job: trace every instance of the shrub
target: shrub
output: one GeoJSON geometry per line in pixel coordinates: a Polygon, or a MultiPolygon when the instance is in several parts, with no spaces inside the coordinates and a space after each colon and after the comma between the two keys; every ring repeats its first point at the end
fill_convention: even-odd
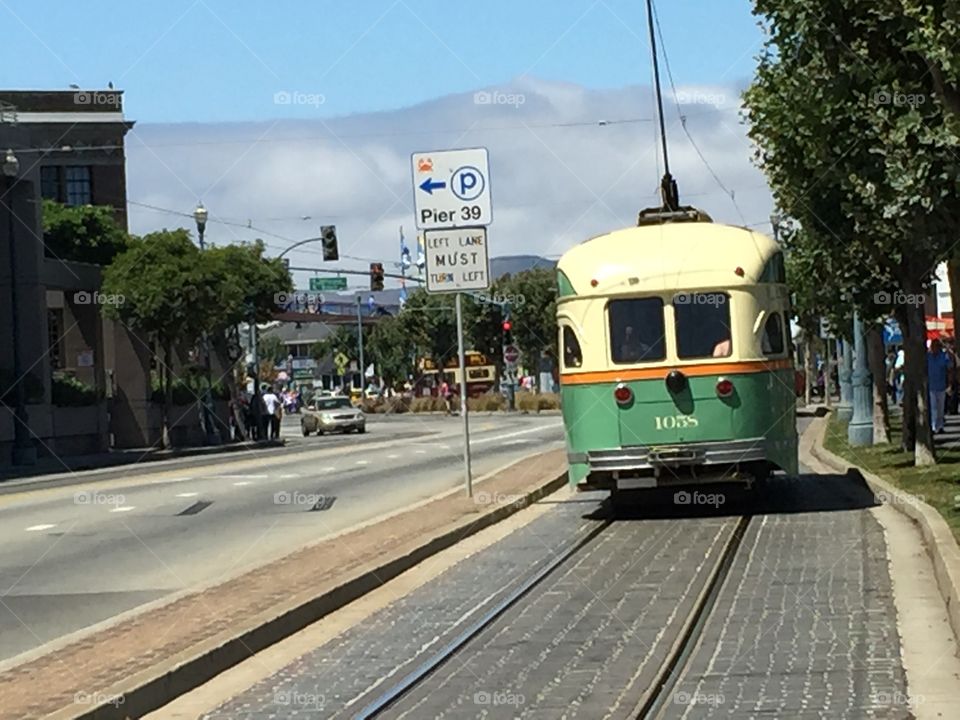
{"type": "Polygon", "coordinates": [[[537,394],[532,392],[524,391],[516,394],[516,408],[522,411],[533,412],[538,412],[542,410],[552,410],[561,408],[559,395],[550,393],[537,394]]]}
{"type": "Polygon", "coordinates": [[[96,388],[85,383],[73,377],[67,376],[60,377],[56,376],[52,379],[51,388],[52,404],[59,407],[79,407],[95,405],[100,401],[101,395],[96,388]]]}
{"type": "Polygon", "coordinates": [[[443,411],[446,409],[446,405],[442,398],[428,396],[414,398],[410,406],[411,412],[420,412],[443,411]]]}
{"type": "Polygon", "coordinates": [[[468,398],[468,409],[471,411],[498,411],[503,410],[506,406],[506,402],[504,397],[498,393],[487,393],[475,398],[468,398]]]}

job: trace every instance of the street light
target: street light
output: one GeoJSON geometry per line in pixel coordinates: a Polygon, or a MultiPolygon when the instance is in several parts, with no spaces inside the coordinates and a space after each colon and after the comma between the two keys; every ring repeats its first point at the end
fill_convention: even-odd
{"type": "Polygon", "coordinates": [[[204,238],[205,229],[208,216],[208,212],[201,202],[199,202],[193,213],[197,228],[201,251],[205,249],[204,238]]]}
{"type": "MultiPolygon", "coordinates": [[[[8,248],[11,296],[10,306],[11,312],[12,347],[13,361],[13,378],[16,385],[16,400],[14,430],[14,444],[11,461],[13,465],[33,465],[36,461],[36,450],[29,438],[29,422],[26,407],[25,379],[23,375],[20,348],[18,301],[16,283],[17,265],[14,233],[15,229],[13,203],[15,198],[11,197],[9,201],[4,204],[7,211],[8,248]]],[[[19,170],[19,161],[12,149],[8,149],[5,154],[2,170],[8,195],[13,190],[19,170]]]]}
{"type": "MultiPolygon", "coordinates": [[[[209,339],[205,330],[202,335],[202,349],[204,356],[204,365],[206,377],[206,384],[202,403],[203,409],[204,423],[208,445],[219,444],[213,425],[214,414],[213,410],[211,389],[212,379],[212,374],[209,344],[209,339]]],[[[199,243],[201,251],[205,251],[204,235],[208,214],[207,209],[199,201],[193,213],[197,228],[199,243]]]]}

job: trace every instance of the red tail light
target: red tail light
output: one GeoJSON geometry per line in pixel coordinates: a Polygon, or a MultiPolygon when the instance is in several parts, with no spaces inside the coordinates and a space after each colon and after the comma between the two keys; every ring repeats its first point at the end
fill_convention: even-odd
{"type": "Polygon", "coordinates": [[[630,388],[622,383],[617,385],[614,391],[614,395],[617,402],[622,405],[630,402],[633,398],[633,394],[630,388]]]}
{"type": "Polygon", "coordinates": [[[716,391],[718,396],[722,398],[730,397],[734,391],[734,385],[729,379],[723,378],[719,378],[716,387],[716,391]]]}

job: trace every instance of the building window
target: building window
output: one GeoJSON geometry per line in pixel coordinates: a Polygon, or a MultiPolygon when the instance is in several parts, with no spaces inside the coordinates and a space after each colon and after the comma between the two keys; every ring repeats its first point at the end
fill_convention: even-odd
{"type": "Polygon", "coordinates": [[[730,321],[729,296],[724,293],[685,293],[675,297],[673,301],[677,340],[677,356],[681,359],[720,357],[729,357],[732,351],[730,321]]]}
{"type": "Polygon", "coordinates": [[[46,166],[41,168],[41,196],[46,199],[62,202],[63,198],[61,190],[61,168],[58,166],[46,166]]]}
{"type": "Polygon", "coordinates": [[[633,299],[612,300],[609,304],[609,321],[611,345],[611,355],[614,363],[623,364],[658,361],[664,360],[666,353],[664,324],[663,301],[659,298],[639,298],[633,299]]]}
{"type": "Polygon", "coordinates": [[[66,190],[66,204],[72,206],[87,205],[92,204],[91,168],[88,166],[70,166],[65,168],[66,190]]]}

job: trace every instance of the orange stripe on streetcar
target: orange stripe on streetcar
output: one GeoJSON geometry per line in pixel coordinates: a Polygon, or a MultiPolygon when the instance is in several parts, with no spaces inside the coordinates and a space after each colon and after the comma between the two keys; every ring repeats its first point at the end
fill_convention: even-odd
{"type": "Polygon", "coordinates": [[[793,360],[785,358],[771,361],[750,361],[679,366],[661,366],[654,368],[634,368],[630,369],[560,374],[561,384],[582,384],[638,380],[663,379],[672,370],[676,369],[689,376],[729,375],[766,372],[793,368],[793,360]]]}

